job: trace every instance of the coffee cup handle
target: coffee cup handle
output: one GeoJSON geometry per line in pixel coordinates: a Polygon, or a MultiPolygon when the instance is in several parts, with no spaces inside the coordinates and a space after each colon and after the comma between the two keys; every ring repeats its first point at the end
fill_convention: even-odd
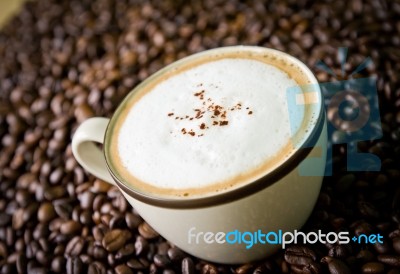
{"type": "Polygon", "coordinates": [[[76,131],[72,139],[72,152],[79,164],[92,174],[101,179],[111,184],[116,185],[108,170],[103,152],[96,146],[94,142],[103,144],[106,130],[109,120],[108,118],[96,117],[95,118],[91,118],[83,122],[76,131]]]}

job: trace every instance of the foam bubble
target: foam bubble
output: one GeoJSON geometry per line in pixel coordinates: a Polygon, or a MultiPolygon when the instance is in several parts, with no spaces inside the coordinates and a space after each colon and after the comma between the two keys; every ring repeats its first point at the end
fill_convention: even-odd
{"type": "Polygon", "coordinates": [[[199,188],[210,186],[252,171],[280,152],[291,136],[286,97],[287,88],[295,86],[296,82],[285,73],[275,67],[256,60],[240,58],[226,58],[193,67],[158,84],[131,107],[121,126],[118,137],[118,155],[124,167],[129,173],[145,183],[158,187],[178,189],[199,188]],[[225,110],[225,117],[221,116],[225,110]]]}

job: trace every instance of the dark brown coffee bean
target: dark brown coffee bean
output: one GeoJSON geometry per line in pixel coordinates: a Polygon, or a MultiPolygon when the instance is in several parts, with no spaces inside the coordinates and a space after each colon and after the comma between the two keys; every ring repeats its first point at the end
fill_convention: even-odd
{"type": "Polygon", "coordinates": [[[52,186],[54,187],[49,187],[44,190],[44,197],[48,200],[50,201],[61,198],[66,194],[66,190],[65,187],[61,186],[52,186]]]}
{"type": "Polygon", "coordinates": [[[79,195],[78,196],[79,201],[80,199],[80,204],[83,209],[88,209],[92,207],[93,205],[94,197],[95,197],[93,193],[87,191],[85,192],[84,192],[79,195]]]}
{"type": "Polygon", "coordinates": [[[91,187],[91,191],[94,193],[106,193],[111,187],[111,185],[110,184],[98,179],[96,181],[95,179],[93,186],[91,187]]]}
{"type": "Polygon", "coordinates": [[[36,274],[46,274],[47,272],[45,268],[39,267],[34,267],[36,268],[31,268],[29,271],[29,273],[36,274]]]}
{"type": "Polygon", "coordinates": [[[12,221],[12,225],[13,229],[17,230],[21,228],[24,224],[24,217],[23,219],[24,213],[24,209],[20,208],[14,213],[12,221]]]}
{"type": "Polygon", "coordinates": [[[38,212],[38,220],[42,222],[48,222],[54,218],[56,214],[53,205],[50,203],[47,202],[40,205],[38,212]]]}
{"type": "Polygon", "coordinates": [[[23,274],[27,273],[27,259],[25,255],[23,254],[19,254],[17,259],[16,266],[17,270],[19,274],[23,274]]]}
{"type": "Polygon", "coordinates": [[[94,238],[97,242],[101,242],[103,238],[105,233],[105,229],[104,225],[100,225],[98,226],[94,226],[92,230],[92,233],[94,238]]]}
{"type": "Polygon", "coordinates": [[[380,263],[376,262],[369,262],[362,266],[362,273],[370,273],[377,274],[384,273],[385,271],[384,265],[380,263]]]}
{"type": "Polygon", "coordinates": [[[202,273],[205,274],[217,274],[218,272],[217,268],[214,265],[210,264],[206,263],[208,264],[205,264],[202,268],[202,273]]]}
{"type": "Polygon", "coordinates": [[[70,220],[61,224],[60,228],[60,232],[63,234],[67,234],[69,235],[74,234],[78,234],[81,230],[81,226],[78,222],[70,220]]]}
{"type": "Polygon", "coordinates": [[[115,229],[106,233],[102,241],[102,244],[105,249],[110,252],[113,252],[123,247],[127,240],[129,240],[131,236],[130,232],[126,230],[115,229]]]}
{"type": "Polygon", "coordinates": [[[142,269],[146,269],[149,265],[149,264],[146,260],[142,259],[138,259],[132,258],[127,263],[128,266],[133,269],[137,270],[142,269]]]}
{"type": "Polygon", "coordinates": [[[0,215],[0,227],[1,227],[5,226],[9,224],[12,218],[11,216],[5,213],[1,212],[0,215]]]}
{"type": "Polygon", "coordinates": [[[148,250],[148,246],[149,246],[147,241],[143,237],[139,236],[136,238],[135,245],[135,251],[136,255],[140,255],[148,250]]]}
{"type": "Polygon", "coordinates": [[[86,254],[82,254],[80,255],[79,256],[79,257],[84,265],[86,266],[93,262],[93,261],[92,257],[86,254]]]}
{"type": "Polygon", "coordinates": [[[313,262],[307,265],[291,265],[291,268],[292,272],[296,273],[307,274],[313,274],[322,273],[322,271],[320,265],[315,262],[313,262]]]}
{"type": "Polygon", "coordinates": [[[235,271],[235,273],[241,274],[250,273],[250,272],[253,268],[253,265],[249,264],[245,264],[241,266],[236,268],[235,271]]]}
{"type": "Polygon", "coordinates": [[[126,227],[125,222],[125,218],[121,215],[117,214],[112,217],[109,222],[109,227],[112,229],[118,228],[122,228],[126,227]]]}
{"type": "Polygon", "coordinates": [[[89,105],[84,103],[85,104],[82,104],[76,108],[74,113],[75,117],[79,123],[81,123],[87,119],[93,117],[94,115],[93,111],[89,105]]]}
{"type": "Polygon", "coordinates": [[[15,199],[20,206],[22,207],[26,207],[31,201],[31,197],[30,193],[26,190],[18,190],[15,195],[15,199]]]}
{"type": "Polygon", "coordinates": [[[373,260],[374,260],[375,256],[374,255],[371,251],[367,250],[361,250],[357,255],[357,259],[361,260],[363,262],[369,262],[373,260]]]}
{"type": "Polygon", "coordinates": [[[72,215],[73,208],[71,204],[71,200],[67,199],[58,199],[53,202],[54,208],[58,216],[62,217],[62,218],[66,219],[70,218],[71,213],[72,215]]]}
{"type": "Polygon", "coordinates": [[[372,204],[365,202],[359,202],[358,205],[359,210],[362,215],[366,217],[373,218],[377,218],[379,217],[379,213],[378,212],[372,204]]]}
{"type": "Polygon", "coordinates": [[[181,264],[182,272],[184,274],[191,274],[195,273],[195,267],[193,262],[191,258],[189,257],[187,257],[183,259],[181,264]]]}
{"type": "Polygon", "coordinates": [[[91,225],[93,222],[92,218],[92,214],[89,210],[85,210],[80,214],[79,219],[80,223],[82,223],[84,225],[91,225]]]}
{"type": "MultiPolygon", "coordinates": [[[[99,246],[95,246],[93,249],[93,256],[94,258],[99,260],[104,259],[107,257],[107,252],[103,247],[99,246]]],[[[121,256],[122,257],[117,256],[119,253],[117,253],[116,258],[117,259],[119,259],[123,257],[121,256]]]]}
{"type": "Polygon", "coordinates": [[[184,257],[185,259],[186,254],[178,248],[176,247],[172,247],[170,248],[169,248],[167,253],[169,258],[173,261],[181,261],[184,257]]]}
{"type": "Polygon", "coordinates": [[[145,222],[144,222],[139,225],[138,230],[141,236],[142,236],[146,239],[152,239],[158,236],[159,234],[145,222]]]}
{"type": "Polygon", "coordinates": [[[348,274],[352,273],[348,267],[343,261],[327,256],[321,259],[321,262],[327,264],[328,266],[328,268],[331,274],[340,274],[338,273],[348,274]]]}
{"type": "Polygon", "coordinates": [[[391,249],[391,247],[389,245],[387,241],[382,242],[384,243],[377,242],[374,244],[373,245],[374,249],[379,253],[381,254],[385,254],[389,252],[391,249]]]}
{"type": "Polygon", "coordinates": [[[400,267],[400,256],[394,255],[378,255],[377,257],[378,261],[391,266],[396,267],[400,267]]]}
{"type": "Polygon", "coordinates": [[[129,229],[135,229],[143,222],[141,218],[140,217],[129,212],[128,211],[125,215],[125,221],[129,229]]]}
{"type": "Polygon", "coordinates": [[[349,252],[345,245],[338,245],[333,247],[329,250],[328,255],[331,257],[340,258],[344,258],[348,256],[349,252]]]}
{"type": "Polygon", "coordinates": [[[133,274],[133,271],[127,266],[123,264],[119,265],[115,268],[115,270],[116,274],[133,274]]]}
{"type": "Polygon", "coordinates": [[[337,191],[342,192],[344,192],[348,190],[354,183],[356,178],[355,175],[351,174],[347,174],[347,175],[342,176],[339,180],[335,186],[337,191]]]}
{"type": "Polygon", "coordinates": [[[65,258],[61,256],[58,256],[54,258],[51,263],[51,270],[57,273],[61,273],[65,269],[66,265],[66,261],[65,258]]]}
{"type": "Polygon", "coordinates": [[[76,236],[70,240],[67,245],[65,251],[66,254],[71,256],[74,257],[78,256],[81,252],[84,247],[85,242],[81,237],[77,236],[76,236]]]}
{"type": "Polygon", "coordinates": [[[90,264],[88,270],[88,274],[106,274],[106,269],[102,263],[98,262],[94,262],[90,264]]]}
{"type": "Polygon", "coordinates": [[[396,252],[396,253],[400,254],[400,237],[395,237],[393,240],[393,248],[396,252]]]}
{"type": "Polygon", "coordinates": [[[169,259],[166,255],[156,254],[153,259],[154,263],[157,267],[164,268],[168,266],[171,262],[169,259]]]}
{"type": "Polygon", "coordinates": [[[41,265],[45,265],[49,264],[50,260],[50,258],[49,254],[46,254],[45,251],[42,250],[38,250],[35,255],[36,259],[41,265]]]}
{"type": "Polygon", "coordinates": [[[285,261],[289,263],[289,264],[300,265],[307,265],[311,263],[316,260],[316,254],[310,249],[304,246],[300,246],[297,245],[293,246],[289,246],[285,251],[285,256],[284,254],[285,261]]]}
{"type": "Polygon", "coordinates": [[[58,168],[51,172],[49,177],[49,181],[53,184],[55,184],[59,183],[62,178],[62,177],[64,174],[63,168],[59,167],[58,168]]]}
{"type": "Polygon", "coordinates": [[[83,268],[83,264],[80,258],[78,257],[71,257],[67,259],[66,266],[66,270],[67,274],[77,274],[82,272],[83,268]]]}
{"type": "Polygon", "coordinates": [[[130,243],[126,245],[118,251],[115,257],[117,258],[115,259],[121,259],[121,258],[129,256],[135,252],[135,247],[133,243],[130,243]]]}
{"type": "Polygon", "coordinates": [[[114,256],[112,256],[114,255],[110,253],[107,255],[107,259],[108,265],[109,265],[113,267],[116,265],[116,261],[114,256]]]}

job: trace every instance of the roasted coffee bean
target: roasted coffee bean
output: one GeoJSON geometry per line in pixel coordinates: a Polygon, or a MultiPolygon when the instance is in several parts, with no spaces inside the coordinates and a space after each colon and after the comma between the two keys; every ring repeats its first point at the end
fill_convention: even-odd
{"type": "Polygon", "coordinates": [[[0,227],[7,226],[5,225],[9,224],[12,218],[11,216],[5,213],[1,212],[0,215],[0,227]]]}
{"type": "Polygon", "coordinates": [[[51,263],[51,270],[57,273],[61,273],[65,268],[66,262],[65,258],[61,256],[58,256],[54,258],[51,263]]]}
{"type": "Polygon", "coordinates": [[[310,274],[314,274],[323,273],[319,264],[315,262],[313,262],[307,265],[291,265],[291,271],[295,273],[310,274]]]}
{"type": "Polygon", "coordinates": [[[84,225],[91,225],[93,222],[92,218],[92,214],[89,210],[85,210],[80,214],[79,219],[80,223],[82,223],[84,225]]]}
{"type": "Polygon", "coordinates": [[[136,255],[140,255],[148,250],[148,242],[143,237],[139,236],[136,238],[135,245],[135,251],[136,255]]]}
{"type": "Polygon", "coordinates": [[[359,202],[358,205],[359,210],[363,216],[371,218],[377,218],[379,217],[379,213],[378,212],[372,204],[362,201],[363,202],[359,202]]]}
{"type": "Polygon", "coordinates": [[[361,260],[363,262],[369,262],[373,260],[374,260],[375,256],[374,255],[371,251],[367,250],[361,250],[357,255],[357,259],[361,260]]]}
{"type": "Polygon", "coordinates": [[[65,251],[66,254],[71,256],[74,257],[78,256],[81,252],[84,247],[85,242],[81,237],[77,236],[76,236],[70,240],[67,245],[65,251]]]}
{"type": "Polygon", "coordinates": [[[78,195],[78,198],[80,202],[81,208],[86,209],[92,208],[95,195],[92,193],[87,191],[78,195]]]}
{"type": "Polygon", "coordinates": [[[400,267],[400,256],[394,255],[378,255],[377,257],[378,261],[391,266],[396,267],[400,267]]]}
{"type": "Polygon", "coordinates": [[[47,202],[40,205],[38,212],[38,220],[42,222],[48,222],[54,218],[56,214],[53,205],[50,203],[47,202]]]}
{"type": "Polygon", "coordinates": [[[130,243],[126,245],[118,251],[115,257],[117,258],[115,259],[121,259],[121,258],[129,256],[135,252],[135,247],[133,243],[130,243]]]}
{"type": "Polygon", "coordinates": [[[24,224],[24,217],[23,219],[24,213],[24,209],[20,208],[14,213],[12,221],[12,225],[13,229],[17,230],[18,229],[22,228],[22,227],[24,224]]]}
{"type": "Polygon", "coordinates": [[[74,234],[78,234],[81,230],[81,224],[75,221],[70,220],[61,224],[60,228],[60,232],[63,234],[67,234],[69,235],[74,234]]]}
{"type": "Polygon", "coordinates": [[[375,274],[384,273],[385,271],[384,265],[380,263],[376,262],[369,262],[362,266],[362,273],[373,273],[375,274]]]}
{"type": "Polygon", "coordinates": [[[152,239],[158,236],[159,234],[145,222],[144,222],[139,225],[138,230],[141,236],[142,236],[146,239],[152,239]]]}
{"type": "Polygon", "coordinates": [[[17,257],[16,267],[19,274],[23,274],[27,273],[27,259],[25,255],[23,254],[19,254],[18,259],[17,257]]]}
{"type": "Polygon", "coordinates": [[[202,273],[205,274],[217,274],[218,272],[217,268],[214,265],[210,264],[206,263],[208,264],[205,264],[202,268],[202,273]]]}
{"type": "Polygon", "coordinates": [[[348,266],[342,261],[338,259],[333,258],[328,256],[321,258],[321,262],[327,264],[330,273],[344,273],[342,274],[352,273],[348,266]]]}
{"type": "Polygon", "coordinates": [[[316,260],[316,255],[313,250],[310,249],[304,246],[301,246],[295,245],[293,246],[289,246],[285,251],[285,256],[284,254],[285,261],[289,263],[289,264],[300,265],[307,265],[311,263],[316,260]]]}
{"type": "Polygon", "coordinates": [[[109,253],[107,257],[107,261],[110,266],[114,267],[116,263],[115,256],[114,258],[113,254],[109,253]]]}
{"type": "Polygon", "coordinates": [[[29,271],[29,273],[36,274],[46,274],[47,272],[45,268],[41,267],[34,267],[36,268],[31,268],[29,271]]]}
{"type": "Polygon", "coordinates": [[[381,254],[385,254],[389,252],[391,249],[391,248],[388,243],[387,241],[383,241],[383,243],[377,242],[373,244],[373,246],[377,252],[381,254]]]}
{"type": "Polygon", "coordinates": [[[328,255],[331,257],[340,258],[344,258],[348,256],[349,252],[345,245],[338,245],[333,247],[329,250],[328,255]]]}
{"type": "Polygon", "coordinates": [[[167,253],[169,258],[173,261],[180,261],[187,256],[186,255],[186,254],[178,248],[176,247],[172,247],[168,249],[167,253]]]}
{"type": "Polygon", "coordinates": [[[250,273],[250,272],[253,268],[253,265],[249,264],[245,264],[241,266],[236,268],[235,271],[235,273],[241,274],[250,273]]]}
{"type": "Polygon", "coordinates": [[[181,265],[182,273],[185,274],[191,274],[195,273],[195,267],[193,262],[191,258],[189,257],[187,257],[183,259],[181,265]]]}
{"type": "Polygon", "coordinates": [[[164,268],[170,264],[171,262],[169,258],[165,255],[156,254],[153,259],[154,263],[157,267],[164,268]]]}
{"type": "Polygon", "coordinates": [[[61,198],[66,194],[66,190],[65,187],[61,186],[52,186],[54,187],[49,187],[44,190],[44,197],[48,200],[50,201],[61,198]]]}
{"type": "Polygon", "coordinates": [[[133,274],[133,272],[127,265],[121,264],[122,265],[118,265],[115,269],[116,274],[133,274]]]}
{"type": "Polygon", "coordinates": [[[143,222],[141,218],[140,217],[129,212],[128,211],[125,215],[125,221],[129,229],[135,229],[143,222]]]}
{"type": "Polygon", "coordinates": [[[125,226],[125,220],[123,216],[118,214],[112,217],[109,222],[109,226],[111,229],[120,228],[124,228],[125,226]]]}
{"type": "Polygon", "coordinates": [[[127,240],[129,240],[131,236],[130,232],[126,230],[115,229],[106,233],[102,241],[102,244],[105,249],[110,252],[113,252],[123,247],[127,240]]]}
{"type": "Polygon", "coordinates": [[[90,264],[88,268],[88,274],[106,274],[106,269],[104,265],[102,263],[98,262],[94,262],[90,264]]]}
{"type": "Polygon", "coordinates": [[[77,274],[82,272],[83,268],[83,264],[80,258],[78,257],[71,257],[67,259],[66,266],[66,270],[67,274],[77,274]]]}
{"type": "Polygon", "coordinates": [[[56,211],[57,215],[65,219],[68,219],[72,213],[73,208],[71,204],[71,200],[67,199],[58,199],[53,202],[55,211],[56,211]]]}
{"type": "Polygon", "coordinates": [[[110,184],[98,179],[97,178],[94,182],[92,188],[91,186],[91,191],[94,193],[106,193],[111,187],[111,185],[110,184]]]}
{"type": "Polygon", "coordinates": [[[137,259],[133,258],[129,260],[128,259],[127,265],[131,268],[137,270],[142,269],[146,269],[149,265],[149,264],[146,260],[142,259],[137,259]]]}
{"type": "MultiPolygon", "coordinates": [[[[93,257],[96,259],[100,259],[98,260],[105,259],[107,256],[107,252],[103,247],[99,246],[95,246],[93,249],[93,257]]],[[[116,259],[121,259],[123,257],[122,255],[118,256],[119,252],[118,254],[117,252],[116,259]]]]}
{"type": "Polygon", "coordinates": [[[26,190],[25,190],[21,189],[23,190],[18,190],[15,195],[15,199],[20,206],[22,207],[26,207],[31,201],[31,197],[30,193],[26,190]]]}
{"type": "Polygon", "coordinates": [[[47,265],[49,263],[50,259],[50,258],[49,254],[45,253],[46,252],[42,250],[38,250],[35,255],[36,260],[42,265],[47,265]]]}

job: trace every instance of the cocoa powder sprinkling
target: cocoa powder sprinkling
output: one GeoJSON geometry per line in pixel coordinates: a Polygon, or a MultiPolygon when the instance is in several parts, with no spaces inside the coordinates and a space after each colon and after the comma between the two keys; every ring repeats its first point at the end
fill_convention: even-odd
{"type": "MultiPolygon", "coordinates": [[[[182,128],[181,133],[185,135],[201,137],[204,136],[204,133],[198,134],[196,133],[195,128],[199,128],[204,131],[210,127],[208,126],[227,126],[229,123],[229,113],[235,111],[240,111],[242,108],[242,103],[239,102],[232,106],[226,107],[223,105],[216,102],[210,97],[205,98],[206,90],[202,89],[192,94],[200,100],[201,106],[199,107],[193,108],[193,112],[189,114],[177,115],[173,112],[168,113],[168,117],[175,116],[175,120],[185,120],[192,121],[196,124],[189,128],[182,128]]],[[[248,115],[250,115],[254,112],[248,106],[244,109],[248,110],[248,115]]],[[[198,87],[204,84],[199,84],[198,87]]]]}

